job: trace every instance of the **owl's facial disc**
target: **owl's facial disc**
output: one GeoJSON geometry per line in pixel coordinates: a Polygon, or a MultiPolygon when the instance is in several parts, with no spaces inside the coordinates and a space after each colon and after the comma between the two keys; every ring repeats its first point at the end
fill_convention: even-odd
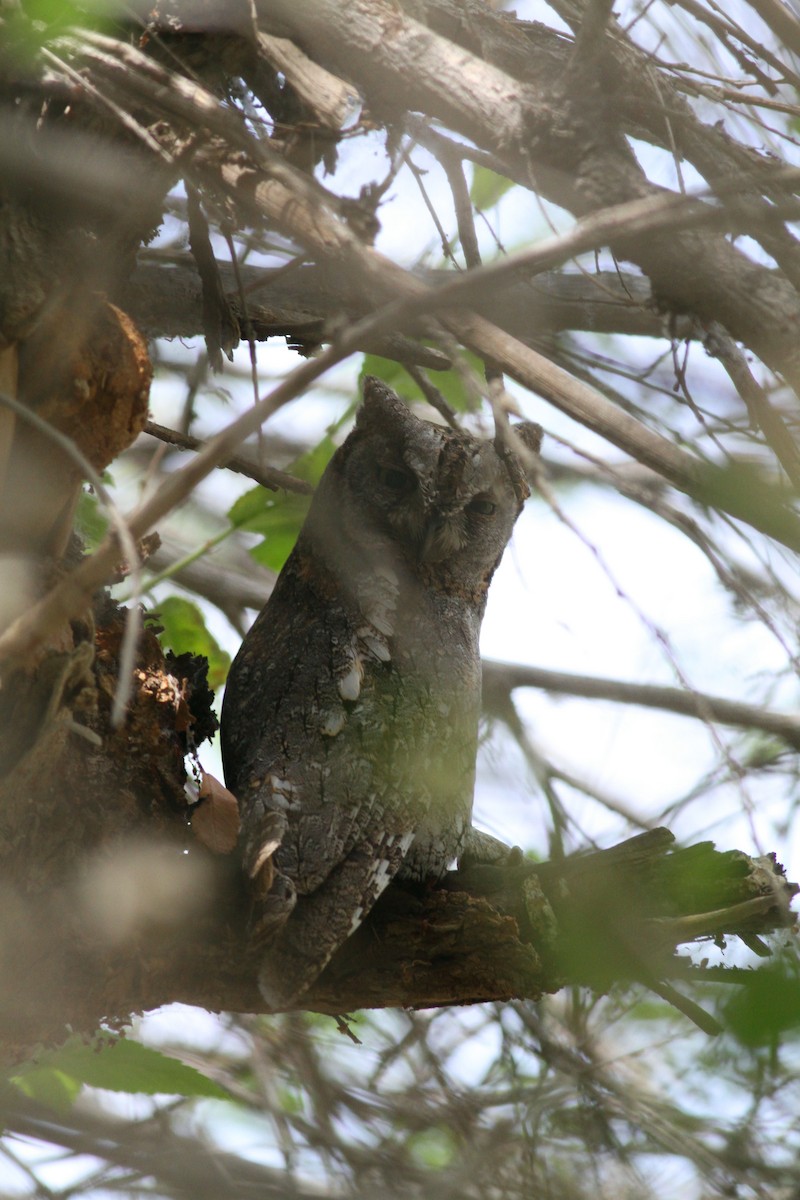
{"type": "Polygon", "coordinates": [[[484,591],[506,544],[527,490],[521,471],[510,451],[491,442],[419,419],[384,383],[369,378],[364,385],[364,402],[357,416],[355,431],[337,454],[326,476],[336,483],[326,488],[324,476],[312,509],[316,533],[329,557],[348,561],[350,572],[358,562],[367,576],[376,563],[388,564],[399,575],[427,588],[462,594],[484,591]]]}
{"type": "Polygon", "coordinates": [[[420,562],[430,564],[452,560],[475,541],[481,542],[492,535],[496,520],[500,516],[502,505],[501,495],[484,491],[473,496],[462,505],[432,511],[427,516],[418,545],[418,558],[420,562]]]}

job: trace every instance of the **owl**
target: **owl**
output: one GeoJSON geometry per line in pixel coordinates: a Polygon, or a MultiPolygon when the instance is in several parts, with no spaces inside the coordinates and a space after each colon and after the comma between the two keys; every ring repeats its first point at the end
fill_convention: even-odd
{"type": "MultiPolygon", "coordinates": [[[[227,785],[239,798],[242,815],[242,859],[252,903],[253,935],[264,945],[259,984],[269,1008],[278,1011],[294,1005],[365,916],[391,880],[437,881],[466,849],[470,836],[481,685],[478,637],[489,585],[528,492],[523,465],[512,450],[420,419],[384,383],[368,377],[355,426],[324,472],[301,532],[266,605],[248,633],[229,673],[222,713],[222,746],[227,785]]],[[[538,449],[538,426],[516,425],[514,445],[538,449]]]]}

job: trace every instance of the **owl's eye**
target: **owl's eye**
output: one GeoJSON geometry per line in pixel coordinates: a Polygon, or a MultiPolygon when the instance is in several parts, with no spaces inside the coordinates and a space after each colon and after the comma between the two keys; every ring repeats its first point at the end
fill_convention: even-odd
{"type": "Polygon", "coordinates": [[[392,492],[399,493],[409,491],[413,485],[414,481],[413,476],[408,472],[398,468],[384,467],[378,465],[376,469],[377,478],[380,485],[392,492]]]}
{"type": "Polygon", "coordinates": [[[496,510],[496,504],[485,496],[477,496],[466,505],[466,510],[471,513],[482,516],[491,516],[496,510]]]}

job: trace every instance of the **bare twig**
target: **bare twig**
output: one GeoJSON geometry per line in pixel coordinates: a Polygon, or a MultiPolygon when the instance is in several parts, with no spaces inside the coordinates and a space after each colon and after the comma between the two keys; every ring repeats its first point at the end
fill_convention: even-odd
{"type": "MultiPolygon", "coordinates": [[[[121,549],[128,562],[134,600],[139,595],[141,587],[141,558],[135,537],[128,521],[123,517],[103,483],[99,474],[73,440],[31,409],[6,393],[0,391],[0,404],[31,425],[44,436],[54,442],[76,465],[82,474],[92,486],[113,527],[121,549]]],[[[132,686],[135,651],[141,619],[138,606],[135,602],[128,608],[119,659],[119,668],[111,716],[112,727],[117,727],[122,722],[132,686]]]]}
{"type": "Polygon", "coordinates": [[[781,415],[772,405],[767,394],[752,374],[744,354],[721,326],[714,322],[709,328],[705,343],[707,352],[720,361],[746,406],[751,419],[760,429],[795,488],[800,489],[800,450],[781,415]]]}
{"type": "MultiPolygon", "coordinates": [[[[535,257],[542,266],[608,239],[678,226],[726,222],[727,215],[691,197],[660,195],[629,202],[578,223],[569,235],[549,240],[530,254],[471,272],[443,288],[433,291],[361,242],[357,235],[334,214],[325,191],[259,143],[247,139],[244,127],[197,84],[169,74],[133,48],[87,32],[95,63],[113,72],[121,87],[129,87],[132,70],[141,76],[136,83],[151,87],[153,105],[160,111],[171,106],[182,119],[231,137],[234,147],[244,145],[256,157],[255,167],[243,163],[240,155],[196,162],[196,168],[222,181],[232,195],[328,261],[346,263],[379,298],[395,297],[374,316],[354,325],[314,361],[302,364],[273,392],[209,442],[194,461],[175,473],[130,517],[131,531],[140,535],[185,498],[200,479],[232,455],[241,440],[328,369],[357,348],[363,335],[394,327],[467,298],[465,285],[499,279],[514,265],[530,264],[535,257]]],[[[526,346],[480,318],[459,312],[439,316],[446,328],[482,356],[498,361],[508,373],[690,494],[708,493],[708,483],[695,459],[526,346]]],[[[28,650],[46,635],[45,631],[84,602],[86,593],[103,582],[120,554],[115,539],[107,539],[95,554],[0,637],[0,659],[28,650]]],[[[726,509],[789,545],[800,546],[800,532],[782,512],[776,522],[768,512],[750,513],[747,504],[731,499],[726,509]]],[[[148,96],[139,89],[136,97],[141,102],[148,96]]]]}
{"type": "MultiPolygon", "coordinates": [[[[276,468],[260,467],[239,455],[233,455],[228,461],[220,463],[220,466],[245,476],[271,491],[283,490],[300,494],[311,494],[314,489],[309,483],[276,468]]],[[[182,450],[199,451],[208,443],[193,436],[161,425],[153,421],[147,421],[144,432],[167,444],[182,450]]]]}
{"type": "MultiPolygon", "coordinates": [[[[326,193],[262,144],[247,144],[256,161],[252,168],[233,155],[219,165],[219,156],[196,164],[198,171],[208,172],[247,208],[272,222],[328,262],[346,264],[378,298],[401,297],[382,311],[392,326],[468,300],[470,287],[500,280],[516,267],[538,261],[542,267],[608,240],[638,236],[649,231],[729,220],[725,213],[692,197],[660,194],[621,204],[579,222],[569,234],[548,240],[535,250],[463,274],[439,290],[429,289],[362,241],[331,209],[326,193]]],[[[679,489],[707,496],[709,482],[694,459],[552,363],[482,319],[466,314],[455,313],[440,317],[446,328],[482,357],[493,360],[519,382],[544,396],[574,418],[665,476],[679,489]]],[[[89,40],[103,49],[100,58],[105,64],[115,50],[130,67],[140,68],[158,103],[163,104],[165,87],[169,88],[169,102],[184,119],[207,122],[240,145],[243,135],[237,121],[229,128],[212,95],[157,68],[130,47],[118,49],[115,43],[92,33],[89,40]]],[[[747,504],[732,496],[729,511],[789,545],[800,546],[800,531],[785,514],[772,521],[770,511],[749,512],[747,504]]]]}
{"type": "Polygon", "coordinates": [[[411,378],[421,390],[427,401],[445,420],[453,428],[458,430],[459,426],[456,414],[446,400],[441,391],[432,384],[425,373],[420,369],[411,364],[407,364],[405,368],[411,378]]]}
{"type": "MultiPolygon", "coordinates": [[[[362,320],[343,332],[336,342],[314,359],[304,362],[270,393],[206,443],[194,459],[166,479],[154,494],[126,519],[132,537],[141,537],[157,522],[185,501],[200,481],[232,456],[240,443],[259,428],[268,417],[295,398],[331,367],[353,353],[364,333],[385,329],[393,323],[397,308],[409,301],[388,306],[373,317],[362,320]]],[[[88,557],[41,600],[15,621],[0,636],[0,662],[27,655],[65,621],[81,612],[91,594],[108,580],[121,557],[120,542],[115,534],[106,537],[95,553],[88,557]]]]}
{"type": "Polygon", "coordinates": [[[637,684],[618,680],[585,676],[535,667],[489,661],[484,663],[484,677],[489,688],[511,690],[521,687],[532,687],[546,691],[587,698],[599,699],[659,709],[702,719],[712,718],[721,724],[737,727],[758,729],[781,738],[794,748],[800,749],[800,717],[790,713],[782,713],[755,705],[670,686],[637,684]]]}

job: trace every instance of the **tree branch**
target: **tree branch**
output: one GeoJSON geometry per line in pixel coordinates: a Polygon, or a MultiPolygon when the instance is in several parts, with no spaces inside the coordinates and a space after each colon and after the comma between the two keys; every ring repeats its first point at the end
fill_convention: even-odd
{"type": "MultiPolygon", "coordinates": [[[[276,491],[280,489],[299,494],[311,494],[314,488],[308,483],[276,468],[262,467],[237,455],[233,456],[219,465],[227,469],[242,474],[269,490],[276,491]]],[[[188,434],[162,426],[152,421],[147,421],[144,432],[167,444],[182,450],[200,451],[207,442],[188,434]]]]}
{"type": "MultiPolygon", "coordinates": [[[[413,94],[416,105],[506,161],[509,176],[527,187],[531,186],[531,151],[537,180],[541,180],[540,166],[575,181],[560,194],[558,201],[580,215],[637,199],[653,199],[665,193],[646,179],[622,139],[603,127],[596,110],[585,114],[563,92],[522,83],[408,16],[399,16],[396,6],[378,0],[280,0],[260,10],[265,23],[277,20],[308,51],[358,82],[383,105],[402,107],[402,98],[413,94]]],[[[800,301],[790,282],[761,268],[719,237],[678,232],[666,238],[621,237],[614,246],[621,255],[636,262],[647,273],[656,292],[680,311],[696,312],[703,320],[717,320],[772,367],[800,386],[800,301]]],[[[764,208],[743,206],[753,220],[764,221],[764,208]]],[[[739,174],[733,186],[750,186],[750,179],[739,174]]]]}
{"type": "MultiPolygon", "coordinates": [[[[63,1147],[74,1155],[87,1155],[125,1170],[127,1185],[132,1186],[131,1174],[148,1191],[154,1178],[160,1195],[171,1195],[177,1199],[189,1195],[198,1200],[217,1200],[221,1196],[257,1196],[269,1200],[324,1200],[333,1193],[295,1183],[285,1170],[256,1163],[207,1143],[206,1137],[181,1135],[165,1122],[161,1112],[150,1120],[124,1122],[77,1109],[62,1112],[28,1101],[21,1095],[6,1095],[0,1111],[4,1132],[21,1138],[63,1147]]],[[[118,1181],[109,1180],[108,1189],[113,1192],[118,1181]]]]}
{"type": "MultiPolygon", "coordinates": [[[[412,889],[393,884],[296,1007],[334,1015],[360,1008],[441,1006],[518,998],[535,999],[573,983],[604,991],[613,984],[639,981],[657,989],[674,973],[674,949],[681,943],[736,934],[749,938],[793,923],[788,904],[795,891],[773,859],[751,860],[737,852],[717,853],[709,843],[675,851],[666,830],[654,830],[613,848],[542,865],[529,864],[516,852],[505,867],[469,867],[448,877],[444,888],[412,889]]],[[[0,985],[0,1032],[5,1039],[26,1043],[55,1037],[62,1022],[89,1031],[103,1018],[118,1017],[177,1001],[219,1011],[268,1012],[257,987],[258,949],[248,942],[246,914],[224,863],[210,873],[203,867],[201,889],[192,887],[191,911],[167,908],[158,926],[129,926],[124,941],[77,938],[72,914],[77,891],[59,888],[58,905],[33,905],[16,896],[14,942],[20,971],[0,985]]],[[[178,847],[166,854],[150,849],[169,896],[181,894],[191,877],[178,847]]],[[[118,886],[127,887],[123,844],[111,869],[118,886]]],[[[195,843],[189,858],[203,855],[195,843]]]]}
{"type": "MultiPolygon", "coordinates": [[[[60,1037],[65,1025],[90,1032],[102,1020],[176,1001],[231,1011],[265,1011],[257,985],[259,947],[249,941],[246,898],[237,857],[214,856],[188,829],[183,760],[187,728],[195,744],[213,730],[203,669],[190,659],[166,660],[153,634],[146,630],[138,651],[133,700],[125,727],[115,731],[109,721],[125,612],[102,600],[96,609],[96,657],[88,641],[44,659],[37,675],[14,678],[0,725],[0,862],[2,866],[0,958],[16,966],[0,980],[0,1034],[6,1042],[45,1042],[60,1037]],[[92,739],[72,736],[77,719],[86,724],[92,739]]],[[[301,1002],[301,1007],[335,1014],[362,1007],[456,1005],[513,996],[531,998],[576,982],[604,990],[614,981],[639,980],[658,989],[673,974],[676,945],[735,932],[747,938],[792,923],[787,904],[796,890],[772,858],[753,860],[735,852],[718,854],[709,843],[677,850],[667,830],[656,830],[615,847],[545,864],[527,862],[518,851],[498,852],[496,865],[466,862],[438,888],[392,885],[301,1002]]]]}
{"type": "Polygon", "coordinates": [[[517,688],[528,687],[572,696],[606,700],[658,709],[735,727],[758,729],[779,737],[795,749],[800,749],[800,718],[794,714],[777,712],[754,705],[675,687],[638,684],[611,679],[592,677],[509,663],[484,661],[484,698],[490,711],[495,695],[506,695],[517,688]]]}
{"type": "MultiPolygon", "coordinates": [[[[674,336],[696,338],[702,334],[697,322],[682,317],[668,328],[668,318],[659,311],[647,280],[637,275],[614,272],[581,273],[543,270],[538,263],[529,268],[517,266],[512,277],[488,278],[468,297],[472,309],[524,342],[535,342],[547,334],[570,330],[652,337],[674,336]]],[[[359,319],[371,308],[356,278],[323,263],[300,267],[289,276],[283,270],[242,265],[240,271],[247,296],[261,292],[268,303],[248,300],[246,315],[256,341],[283,335],[292,346],[308,347],[327,342],[335,335],[335,318],[359,319]]],[[[184,256],[162,260],[144,255],[129,281],[115,294],[115,300],[151,337],[190,337],[202,333],[200,280],[192,260],[184,256]]],[[[372,351],[434,369],[449,369],[449,361],[442,353],[409,339],[375,339],[372,351]]],[[[229,303],[241,320],[240,303],[230,264],[219,261],[217,266],[229,303]]],[[[426,271],[415,276],[434,288],[453,280],[451,271],[426,271]]]]}

